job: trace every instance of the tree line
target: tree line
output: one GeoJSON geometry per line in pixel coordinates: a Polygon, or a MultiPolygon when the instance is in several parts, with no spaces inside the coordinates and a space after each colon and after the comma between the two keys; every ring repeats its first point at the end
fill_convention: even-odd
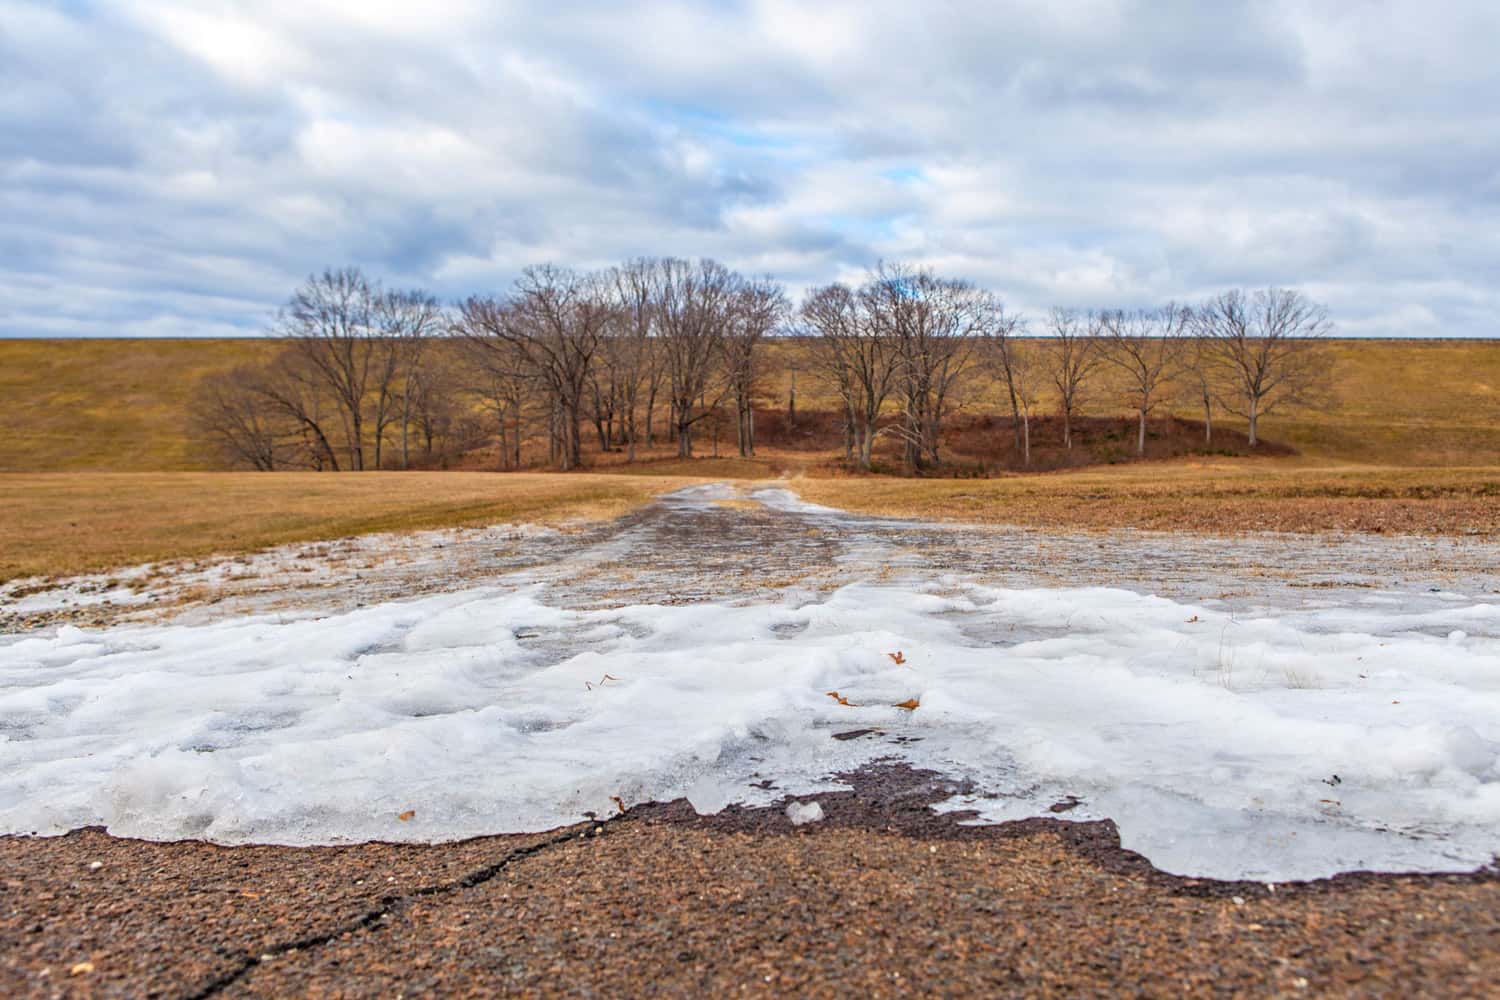
{"type": "Polygon", "coordinates": [[[868,472],[877,437],[897,442],[905,470],[914,473],[941,467],[944,419],[969,401],[977,377],[986,377],[1008,400],[1015,450],[1030,465],[1032,420],[1049,411],[1060,416],[1067,449],[1083,404],[1100,394],[1105,370],[1137,419],[1136,454],[1144,454],[1149,416],[1168,403],[1190,398],[1203,411],[1206,440],[1211,444],[1215,406],[1246,420],[1250,446],[1257,444],[1259,418],[1283,406],[1316,401],[1328,369],[1315,344],[1331,328],[1324,309],[1294,290],[1227,291],[1199,304],[1131,310],[1051,310],[1034,330],[990,291],[907,264],[880,264],[857,286],[837,282],[810,290],[795,307],[778,282],[739,274],[710,259],[643,258],[594,272],[547,265],[527,269],[504,294],[470,297],[447,308],[422,290],[387,290],[354,268],[309,277],[280,312],[271,331],[285,344],[273,361],[205,378],[192,405],[194,426],[230,463],[258,469],[355,470],[429,466],[485,444],[496,446],[500,468],[520,468],[531,442],[546,442],[548,462],[565,471],[582,465],[586,440],[633,463],[639,450],[667,440],[684,459],[695,455],[695,439],[732,427],[738,454],[753,456],[766,341],[775,335],[798,337],[817,376],[841,404],[846,460],[868,472]]]}

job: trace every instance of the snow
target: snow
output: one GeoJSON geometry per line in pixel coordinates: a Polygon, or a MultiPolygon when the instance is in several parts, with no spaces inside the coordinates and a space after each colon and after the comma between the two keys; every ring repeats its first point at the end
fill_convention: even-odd
{"type": "Polygon", "coordinates": [[[821,821],[824,817],[824,812],[820,803],[816,801],[803,803],[794,801],[788,804],[785,813],[793,826],[800,826],[821,821]]]}
{"type": "Polygon", "coordinates": [[[765,804],[840,787],[830,775],[885,757],[971,779],[978,791],[945,804],[991,822],[1043,814],[1069,795],[1081,801],[1067,819],[1113,818],[1125,844],[1166,870],[1194,875],[1283,881],[1351,870],[1470,871],[1500,851],[1500,606],[1446,595],[1393,609],[1381,594],[1329,605],[1241,612],[1108,588],[1035,589],[853,584],[812,600],[800,589],[782,601],[567,609],[548,602],[545,587],[490,587],[375,605],[318,619],[238,618],[208,624],[77,628],[0,640],[0,832],[56,833],[98,823],[125,837],[309,844],[377,839],[422,841],[553,827],[637,802],[687,797],[698,812],[715,813],[731,802],[765,804]],[[860,727],[878,734],[848,741],[829,737],[860,727]]]}
{"type": "Polygon", "coordinates": [[[0,585],[0,610],[20,618],[52,612],[106,611],[117,616],[147,617],[204,592],[213,592],[216,604],[239,610],[271,603],[267,597],[279,598],[277,611],[306,604],[310,596],[339,587],[365,591],[409,591],[416,580],[425,579],[440,583],[472,570],[476,561],[506,562],[495,557],[525,544],[536,551],[541,541],[557,542],[562,536],[558,529],[528,524],[499,524],[476,528],[453,528],[394,533],[375,533],[320,542],[280,545],[251,553],[141,564],[104,573],[85,574],[61,579],[19,578],[0,585]],[[395,586],[368,588],[372,577],[390,577],[395,586]]]}

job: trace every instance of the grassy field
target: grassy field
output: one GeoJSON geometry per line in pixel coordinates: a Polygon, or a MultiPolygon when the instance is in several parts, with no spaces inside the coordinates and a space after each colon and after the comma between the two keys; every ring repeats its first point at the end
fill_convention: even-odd
{"type": "MultiPolygon", "coordinates": [[[[511,522],[553,523],[614,517],[695,479],[664,475],[438,473],[311,474],[307,473],[72,473],[0,475],[0,500],[9,515],[0,524],[0,581],[29,576],[61,576],[152,561],[244,552],[275,545],[374,532],[511,522]]],[[[1268,460],[1235,459],[1185,463],[1149,463],[1075,472],[978,480],[917,480],[876,477],[794,478],[788,484],[808,501],[869,513],[1053,528],[1129,527],[1223,533],[1254,530],[1308,531],[1329,530],[1493,535],[1500,530],[1500,468],[1449,469],[1285,467],[1268,460]]],[[[713,475],[759,474],[760,466],[727,463],[713,475]]]]}
{"type": "MultiPolygon", "coordinates": [[[[1500,342],[1330,342],[1337,405],[1327,414],[1282,414],[1266,421],[1264,435],[1300,449],[1295,458],[1182,459],[990,479],[908,479],[830,476],[829,455],[793,449],[767,449],[753,461],[730,457],[677,460],[664,449],[636,467],[600,460],[599,474],[381,473],[354,475],[205,473],[183,418],[193,387],[204,374],[267,359],[278,345],[268,340],[216,341],[0,341],[0,504],[0,579],[100,570],[145,561],[254,550],[265,546],[370,532],[469,524],[613,516],[695,478],[751,480],[788,476],[808,500],[857,511],[1051,527],[1127,526],[1201,531],[1308,530],[1486,534],[1500,531],[1500,342]]],[[[774,343],[765,364],[768,403],[784,405],[792,365],[804,345],[774,343]]],[[[807,377],[805,360],[798,381],[799,408],[804,412],[831,404],[826,389],[807,377]]],[[[1001,409],[996,388],[976,379],[965,406],[970,412],[1001,409]]],[[[1101,384],[1090,408],[1095,414],[1117,412],[1117,397],[1101,384]]]]}
{"type": "Polygon", "coordinates": [[[1277,460],[1232,459],[1189,462],[1135,464],[1061,473],[978,480],[860,478],[795,480],[792,487],[808,501],[866,513],[1053,528],[1129,528],[1224,533],[1248,531],[1350,531],[1390,533],[1495,535],[1500,532],[1500,467],[1420,469],[1390,467],[1281,465],[1277,460]]]}
{"type": "MultiPolygon", "coordinates": [[[[273,340],[0,341],[0,471],[116,470],[127,471],[202,470],[211,465],[189,436],[184,414],[195,385],[205,374],[267,359],[278,347],[273,340]]],[[[1345,341],[1328,343],[1336,404],[1327,413],[1277,413],[1263,421],[1263,436],[1297,447],[1306,463],[1349,462],[1407,466],[1500,465],[1500,341],[1345,341]]],[[[772,343],[764,362],[766,403],[784,406],[793,364],[806,349],[796,342],[772,343]]],[[[799,406],[806,410],[833,407],[831,393],[810,376],[805,358],[800,360],[797,383],[799,406]]],[[[964,407],[970,411],[1005,412],[998,388],[981,377],[971,384],[964,407]]],[[[1120,394],[1105,382],[1097,386],[1085,411],[1097,415],[1121,413],[1120,394]]],[[[1184,417],[1199,415],[1185,403],[1177,408],[1184,417]]]]}
{"type": "Polygon", "coordinates": [[[151,561],[251,551],[273,545],[374,532],[511,522],[547,523],[616,517],[668,489],[679,488],[690,481],[644,476],[453,473],[374,473],[340,476],[305,473],[77,473],[0,475],[0,502],[7,515],[0,523],[0,581],[18,577],[67,575],[151,561]]]}

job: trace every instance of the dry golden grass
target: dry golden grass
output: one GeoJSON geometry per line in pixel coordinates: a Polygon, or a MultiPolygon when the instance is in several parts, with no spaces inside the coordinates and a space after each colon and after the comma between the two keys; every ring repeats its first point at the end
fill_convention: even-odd
{"type": "Polygon", "coordinates": [[[1328,458],[1376,464],[1451,466],[1500,464],[1500,341],[1333,341],[1329,345],[1335,403],[1327,412],[1274,414],[1267,424],[1267,433],[1314,458],[1328,458]]]}
{"type": "MultiPolygon", "coordinates": [[[[341,475],[158,472],[202,468],[185,424],[187,402],[202,375],[268,359],[279,345],[254,339],[173,341],[0,341],[0,471],[0,497],[7,515],[0,524],[0,578],[63,574],[365,532],[498,522],[613,516],[691,477],[752,480],[791,475],[807,500],[858,511],[1046,527],[1132,527],[1203,531],[1324,529],[1494,534],[1500,530],[1500,342],[1331,341],[1336,404],[1328,413],[1275,415],[1263,424],[1263,434],[1301,449],[1300,459],[1146,463],[996,480],[926,480],[814,477],[829,472],[824,454],[768,450],[758,457],[678,460],[664,448],[632,467],[616,456],[591,456],[608,475],[495,474],[470,472],[341,475]]],[[[765,390],[779,406],[785,403],[790,363],[806,346],[783,341],[767,351],[765,390]]],[[[809,377],[805,358],[798,381],[799,406],[805,410],[832,405],[826,389],[809,377]]],[[[999,395],[979,381],[967,407],[1002,411],[999,395]]],[[[1118,411],[1120,400],[1101,384],[1088,411],[1099,415],[1118,411]]]]}
{"type": "Polygon", "coordinates": [[[768,457],[751,458],[698,456],[690,459],[681,459],[663,449],[655,455],[641,454],[635,463],[626,463],[623,456],[618,454],[601,455],[596,452],[587,456],[594,463],[591,467],[595,472],[630,476],[679,476],[720,479],[759,479],[780,475],[782,471],[774,460],[768,457]]]}
{"type": "Polygon", "coordinates": [[[213,460],[201,454],[188,433],[186,421],[189,402],[202,376],[269,360],[281,346],[269,339],[220,340],[74,340],[0,340],[0,471],[133,470],[203,469],[213,467],[213,460]]]}
{"type": "Polygon", "coordinates": [[[281,474],[233,473],[73,473],[0,475],[0,504],[7,513],[0,525],[0,580],[37,575],[58,576],[168,559],[252,551],[272,545],[375,532],[510,522],[555,523],[576,519],[605,519],[620,515],[664,491],[685,485],[684,480],[640,476],[450,473],[281,474]]]}
{"type": "MultiPolygon", "coordinates": [[[[204,469],[212,462],[200,454],[187,433],[185,414],[196,383],[207,373],[265,361],[279,348],[274,340],[240,340],[0,341],[0,470],[23,471],[204,469]]],[[[1327,413],[1273,413],[1262,426],[1264,436],[1298,447],[1308,464],[1348,461],[1385,465],[1500,465],[1500,341],[1342,341],[1329,341],[1336,404],[1327,413]]],[[[803,410],[833,407],[832,394],[809,373],[805,343],[772,341],[765,355],[763,386],[768,402],[785,406],[792,362],[798,361],[798,401],[803,410]]],[[[713,471],[705,458],[691,464],[651,463],[646,474],[754,475],[783,470],[766,465],[713,471]]],[[[967,392],[967,410],[1005,412],[999,388],[980,377],[967,392]]],[[[1101,416],[1123,412],[1120,393],[1101,381],[1084,411],[1101,416]]],[[[1197,411],[1185,402],[1176,411],[1195,418],[1197,411]]]]}
{"type": "Polygon", "coordinates": [[[1242,459],[1124,465],[1084,471],[982,480],[860,478],[796,479],[791,486],[808,501],[866,513],[1054,528],[1131,528],[1223,533],[1258,530],[1287,531],[1353,531],[1434,534],[1500,534],[1500,468],[1486,467],[1435,470],[1386,467],[1283,465],[1274,460],[1242,459]]]}
{"type": "MultiPolygon", "coordinates": [[[[660,494],[701,480],[665,475],[437,472],[344,474],[286,473],[57,473],[0,475],[0,500],[8,514],[0,526],[0,581],[27,576],[60,576],[161,560],[247,552],[278,544],[321,540],[363,533],[511,522],[551,523],[615,518],[660,494]]],[[[1425,469],[1285,466],[1270,460],[1212,460],[1200,462],[1119,466],[1076,472],[982,480],[900,479],[876,477],[796,478],[788,485],[810,502],[866,513],[1050,528],[1134,528],[1225,533],[1250,530],[1399,532],[1493,535],[1500,532],[1500,468],[1425,469]]]]}

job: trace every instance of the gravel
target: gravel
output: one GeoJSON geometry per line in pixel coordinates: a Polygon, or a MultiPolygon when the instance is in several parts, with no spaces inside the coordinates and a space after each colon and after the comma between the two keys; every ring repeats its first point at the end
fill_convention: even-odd
{"type": "Polygon", "coordinates": [[[1500,880],[1492,869],[1463,876],[1344,875],[1331,880],[1274,886],[1177,878],[1120,849],[1111,824],[1039,820],[993,826],[963,826],[961,814],[934,814],[926,805],[954,789],[938,775],[882,766],[848,777],[853,791],[818,796],[824,819],[794,828],[783,805],[699,816],[684,802],[642,806],[609,821],[534,836],[496,837],[435,846],[238,847],[127,841],[90,829],[53,839],[0,837],[0,996],[197,996],[604,995],[997,993],[1483,996],[1500,985],[1500,880]]]}

